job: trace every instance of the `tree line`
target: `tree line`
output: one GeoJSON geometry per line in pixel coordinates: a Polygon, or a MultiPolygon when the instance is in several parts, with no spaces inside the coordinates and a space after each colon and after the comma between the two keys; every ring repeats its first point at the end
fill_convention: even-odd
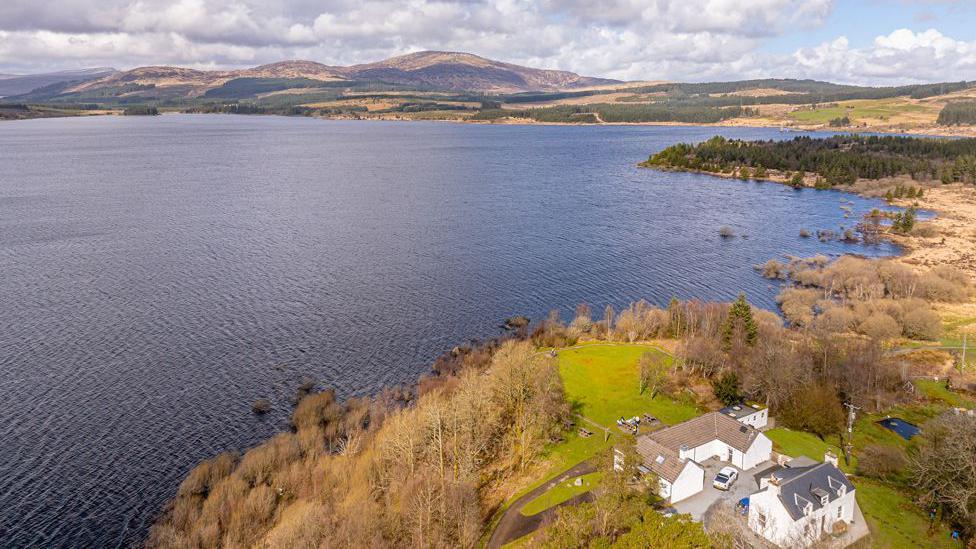
{"type": "Polygon", "coordinates": [[[798,137],[785,141],[752,141],[732,140],[717,136],[696,145],[683,143],[671,146],[650,156],[644,166],[714,172],[729,172],[738,167],[818,174],[828,186],[854,183],[858,178],[873,179],[907,175],[915,179],[941,179],[945,182],[976,179],[976,157],[976,139],[930,139],[890,136],[864,136],[848,135],[825,138],[798,137]]]}
{"type": "Polygon", "coordinates": [[[976,101],[957,101],[946,104],[940,112],[936,122],[941,125],[971,125],[976,124],[976,101]]]}

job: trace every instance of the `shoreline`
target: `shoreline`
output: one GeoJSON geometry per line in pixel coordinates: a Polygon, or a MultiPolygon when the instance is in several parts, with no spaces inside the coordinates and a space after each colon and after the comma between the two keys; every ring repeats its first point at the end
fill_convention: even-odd
{"type": "MultiPolygon", "coordinates": [[[[971,280],[976,281],[976,198],[976,188],[959,183],[930,185],[912,180],[903,176],[876,180],[860,179],[849,187],[832,187],[825,189],[816,189],[813,183],[818,176],[807,174],[803,187],[796,190],[831,190],[855,195],[863,198],[882,199],[886,188],[899,184],[913,184],[925,189],[925,196],[921,199],[896,199],[887,203],[902,209],[915,206],[935,214],[932,218],[918,221],[919,228],[911,234],[903,235],[885,231],[879,236],[901,247],[902,253],[890,257],[913,268],[931,269],[944,265],[952,266],[964,272],[971,280]]],[[[700,174],[733,180],[741,180],[736,174],[659,166],[649,166],[646,161],[638,164],[639,168],[700,174]]],[[[767,176],[762,178],[751,177],[744,181],[760,181],[790,186],[785,176],[771,169],[767,176]]]]}
{"type": "MultiPolygon", "coordinates": [[[[912,128],[874,127],[831,127],[823,125],[786,125],[775,123],[764,123],[747,119],[733,119],[716,123],[662,121],[650,122],[602,122],[586,123],[538,121],[529,119],[474,120],[462,118],[416,118],[376,116],[372,117],[325,116],[310,116],[269,113],[250,114],[228,113],[199,113],[176,111],[160,111],[161,115],[186,114],[214,114],[244,116],[277,116],[289,118],[312,118],[322,120],[348,121],[425,122],[484,125],[521,126],[621,127],[636,126],[731,128],[762,129],[779,129],[782,133],[806,134],[820,132],[826,132],[844,134],[867,134],[910,135],[934,138],[976,138],[976,126],[927,126],[912,128]]],[[[53,118],[73,118],[107,116],[123,116],[121,111],[107,110],[100,112],[83,111],[76,113],[15,118],[0,118],[0,122],[53,118]]]]}

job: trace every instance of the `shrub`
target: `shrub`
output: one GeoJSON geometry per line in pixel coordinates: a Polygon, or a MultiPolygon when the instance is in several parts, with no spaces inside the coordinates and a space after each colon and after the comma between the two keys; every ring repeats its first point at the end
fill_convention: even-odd
{"type": "Polygon", "coordinates": [[[858,458],[857,470],[859,474],[886,480],[902,471],[907,464],[907,457],[904,451],[899,447],[879,444],[871,444],[864,448],[858,458]]]}
{"type": "Polygon", "coordinates": [[[730,238],[734,236],[734,232],[732,228],[727,226],[722,226],[719,230],[719,235],[723,238],[730,238]]]}
{"type": "Polygon", "coordinates": [[[270,411],[272,408],[270,401],[264,398],[260,398],[255,401],[252,405],[252,412],[259,414],[264,414],[270,411]]]}
{"type": "Polygon", "coordinates": [[[844,306],[833,306],[828,308],[816,318],[816,325],[827,332],[838,333],[843,333],[852,329],[856,324],[856,318],[853,312],[844,306]]]}
{"type": "Polygon", "coordinates": [[[941,266],[921,275],[919,283],[919,295],[931,301],[948,302],[962,302],[967,300],[970,293],[969,281],[965,274],[950,266],[941,266]]]}
{"type": "Polygon", "coordinates": [[[763,277],[769,279],[785,279],[789,273],[786,265],[779,261],[774,259],[771,259],[757,269],[761,271],[763,277]]]}
{"type": "Polygon", "coordinates": [[[913,339],[936,340],[940,337],[942,331],[942,325],[939,316],[930,309],[926,307],[919,308],[915,307],[905,312],[902,322],[903,326],[903,336],[913,339]]]}
{"type": "Polygon", "coordinates": [[[851,122],[850,121],[849,117],[845,115],[844,117],[839,117],[829,120],[829,127],[842,127],[849,126],[851,122]]]}
{"type": "Polygon", "coordinates": [[[786,319],[794,326],[806,326],[813,322],[814,316],[813,307],[819,300],[822,294],[818,290],[798,288],[787,288],[777,296],[777,300],[780,305],[781,310],[786,319]]]}
{"type": "Polygon", "coordinates": [[[881,340],[890,339],[899,336],[902,332],[901,328],[896,320],[889,315],[884,313],[876,312],[861,322],[858,327],[858,331],[863,334],[874,339],[881,340]]]}

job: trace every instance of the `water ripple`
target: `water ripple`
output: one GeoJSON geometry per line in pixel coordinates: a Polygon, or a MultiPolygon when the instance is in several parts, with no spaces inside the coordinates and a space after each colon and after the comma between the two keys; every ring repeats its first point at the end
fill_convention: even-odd
{"type": "MultiPolygon", "coordinates": [[[[304,119],[196,115],[41,120],[0,124],[0,543],[6,547],[115,546],[137,544],[186,471],[201,460],[223,450],[248,448],[285,426],[291,395],[305,375],[348,396],[369,393],[381,386],[415,380],[438,353],[472,337],[492,336],[501,320],[519,312],[538,319],[557,306],[566,318],[578,302],[619,308],[640,297],[663,306],[671,298],[729,299],[744,290],[755,303],[772,308],[775,288],[752,271],[752,265],[782,254],[892,253],[889,247],[870,248],[798,238],[799,229],[835,229],[844,223],[839,194],[636,169],[633,164],[672,142],[705,139],[716,133],[749,138],[779,138],[770,130],[667,127],[534,127],[326,122],[304,119]],[[250,414],[250,403],[261,396],[273,400],[274,411],[261,419],[250,414]],[[727,225],[750,238],[720,239],[718,226],[727,225]]],[[[863,212],[877,204],[853,197],[853,209],[863,212]]]]}

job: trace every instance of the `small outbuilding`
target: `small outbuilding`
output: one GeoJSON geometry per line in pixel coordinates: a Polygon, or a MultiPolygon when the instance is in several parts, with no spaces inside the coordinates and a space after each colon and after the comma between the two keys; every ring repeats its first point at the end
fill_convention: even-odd
{"type": "Polygon", "coordinates": [[[768,423],[768,408],[757,403],[746,403],[745,402],[722,408],[719,412],[744,424],[749,425],[757,429],[762,429],[766,427],[768,423]]]}

